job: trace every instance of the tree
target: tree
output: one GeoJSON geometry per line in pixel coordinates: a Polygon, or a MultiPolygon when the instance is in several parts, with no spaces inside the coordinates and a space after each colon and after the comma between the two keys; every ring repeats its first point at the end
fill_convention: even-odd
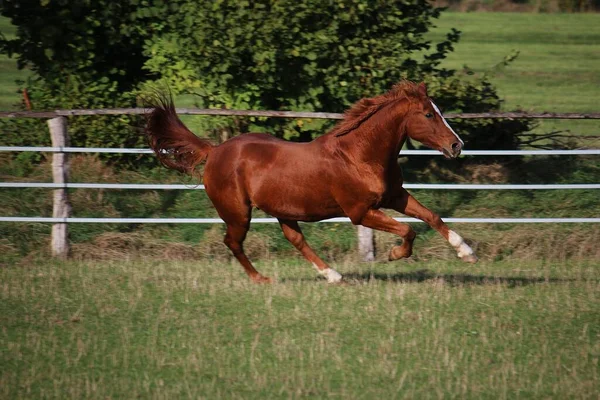
{"type": "MultiPolygon", "coordinates": [[[[362,97],[383,93],[401,79],[426,80],[441,108],[467,111],[487,111],[498,109],[501,102],[494,89],[485,78],[468,79],[454,71],[440,68],[440,63],[459,38],[459,32],[453,29],[442,42],[432,45],[424,36],[441,12],[426,0],[251,0],[219,0],[211,1],[181,0],[132,0],[124,3],[107,0],[2,0],[0,12],[11,19],[18,29],[16,39],[0,38],[0,50],[16,55],[20,66],[28,65],[36,74],[26,85],[35,109],[121,107],[135,106],[139,86],[147,82],[166,81],[175,93],[195,93],[201,107],[320,111],[340,112],[362,97]]],[[[138,117],[89,117],[70,120],[72,143],[77,146],[135,146],[144,144],[139,131],[144,121],[138,117]]],[[[333,121],[242,118],[209,120],[208,129],[223,125],[232,131],[270,131],[281,137],[296,140],[309,140],[332,125],[333,121]]],[[[511,148],[517,146],[516,134],[528,126],[520,122],[479,121],[461,123],[467,140],[481,147],[497,144],[511,148]]],[[[17,122],[2,122],[7,143],[22,144],[17,122]]],[[[42,145],[46,139],[45,126],[33,132],[42,145]]],[[[118,161],[132,161],[132,155],[110,155],[118,161]]]]}
{"type": "Polygon", "coordinates": [[[17,28],[16,39],[8,40],[3,35],[0,41],[0,49],[11,56],[16,55],[19,67],[28,66],[40,78],[50,84],[63,85],[65,80],[75,75],[82,81],[90,80],[115,83],[118,91],[127,92],[151,76],[141,68],[147,59],[143,54],[144,41],[151,34],[143,28],[142,23],[151,21],[153,16],[147,12],[146,22],[141,15],[137,1],[125,2],[118,2],[107,0],[2,0],[0,13],[10,19],[17,28]],[[63,78],[63,83],[58,83],[57,78],[63,78]]]}
{"type": "MultiPolygon", "coordinates": [[[[125,107],[136,106],[136,96],[132,91],[141,83],[153,77],[150,72],[142,68],[147,59],[143,52],[145,42],[152,33],[146,29],[150,22],[160,19],[134,0],[125,2],[106,0],[1,0],[0,14],[9,17],[18,30],[13,40],[0,35],[0,51],[16,58],[20,68],[27,67],[34,72],[34,76],[22,85],[28,89],[34,109],[125,107]]],[[[124,116],[119,118],[111,117],[74,118],[68,123],[72,144],[76,146],[136,146],[144,143],[139,131],[143,122],[141,117],[124,116]]],[[[40,121],[2,121],[5,141],[11,144],[21,144],[24,139],[36,144],[47,144],[48,139],[45,126],[40,121]],[[26,125],[28,133],[25,139],[22,134],[26,125]]],[[[130,156],[108,156],[118,160],[133,160],[130,156]]]]}
{"type": "MultiPolygon", "coordinates": [[[[331,1],[309,0],[252,1],[222,0],[211,2],[199,2],[191,0],[176,0],[171,3],[176,12],[166,13],[159,32],[151,38],[146,49],[149,59],[145,67],[162,78],[178,92],[192,92],[198,96],[198,105],[202,107],[318,111],[340,112],[362,97],[383,93],[402,78],[430,81],[430,92],[439,98],[440,106],[465,111],[487,111],[499,108],[500,101],[493,87],[484,79],[465,80],[454,71],[440,68],[440,63],[459,38],[459,32],[453,29],[443,41],[433,46],[424,36],[442,10],[434,7],[427,0],[393,0],[381,1],[359,0],[331,1]]],[[[232,128],[239,131],[268,130],[279,136],[296,140],[310,140],[333,122],[302,120],[293,121],[244,119],[230,119],[232,128]]],[[[500,133],[504,129],[491,129],[500,133]]]]}

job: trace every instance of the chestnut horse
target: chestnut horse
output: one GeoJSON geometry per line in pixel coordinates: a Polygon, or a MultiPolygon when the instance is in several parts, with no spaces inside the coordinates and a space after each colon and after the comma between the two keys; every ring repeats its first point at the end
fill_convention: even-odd
{"type": "Polygon", "coordinates": [[[254,268],[244,252],[243,243],[250,226],[252,209],[256,207],[277,218],[285,236],[329,282],[339,282],[342,278],[340,274],[328,266],[307,244],[297,221],[315,222],[334,217],[348,216],[353,224],[396,234],[403,239],[403,243],[390,249],[389,260],[411,256],[415,232],[408,224],[399,223],[379,209],[388,208],[422,220],[436,230],[456,249],[458,257],[467,262],[477,262],[476,256],[460,235],[449,229],[439,216],[422,205],[403,188],[402,172],[397,163],[398,155],[408,137],[440,151],[448,158],[456,158],[461,152],[463,142],[444,119],[440,111],[428,96],[426,85],[403,81],[387,93],[373,98],[362,99],[347,111],[344,118],[329,132],[308,143],[297,143],[281,140],[267,134],[249,133],[235,137],[217,146],[194,135],[178,118],[171,98],[159,98],[148,106],[154,108],[148,116],[146,132],[150,145],[161,162],[167,167],[192,175],[198,164],[205,163],[203,178],[206,192],[227,227],[224,241],[252,280],[256,282],[271,282],[254,268]]]}

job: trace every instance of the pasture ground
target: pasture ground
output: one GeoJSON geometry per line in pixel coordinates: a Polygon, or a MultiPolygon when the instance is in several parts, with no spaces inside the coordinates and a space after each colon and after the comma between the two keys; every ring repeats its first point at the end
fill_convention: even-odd
{"type": "MultiPolygon", "coordinates": [[[[462,31],[461,39],[453,51],[442,63],[443,67],[460,70],[466,66],[477,74],[487,73],[504,101],[503,111],[521,110],[531,112],[598,112],[598,105],[600,81],[600,28],[600,14],[584,14],[491,13],[470,13],[444,12],[436,23],[437,27],[430,32],[428,37],[435,41],[441,40],[452,27],[462,31]],[[518,57],[507,66],[502,66],[503,59],[516,51],[520,52],[518,57]]],[[[538,132],[566,131],[571,134],[591,136],[600,134],[597,120],[580,121],[568,120],[545,120],[539,122],[538,132]]],[[[589,147],[597,146],[600,142],[596,140],[584,142],[589,147]]]]}
{"type": "MultiPolygon", "coordinates": [[[[600,384],[600,269],[597,256],[597,227],[561,226],[530,234],[535,227],[494,226],[481,230],[463,228],[465,236],[487,245],[487,258],[473,267],[442,257],[449,251],[447,243],[432,242],[427,254],[423,241],[417,254],[434,261],[360,264],[343,255],[355,249],[354,233],[349,225],[305,228],[320,253],[348,278],[345,285],[328,286],[303,260],[286,258],[290,248],[276,227],[264,227],[247,247],[283,255],[276,259],[261,253],[256,267],[278,281],[269,287],[250,284],[237,263],[203,257],[204,261],[131,261],[125,252],[114,260],[50,262],[31,248],[47,248],[48,225],[3,224],[0,247],[0,398],[294,398],[298,397],[371,398],[596,398],[600,384]]],[[[465,34],[444,65],[451,68],[471,67],[477,74],[492,71],[506,110],[581,112],[597,111],[600,48],[599,15],[444,13],[432,38],[456,26],[465,34]],[[492,68],[514,49],[521,55],[507,68],[492,68]]],[[[474,201],[471,194],[418,193],[418,199],[444,215],[471,216],[596,216],[598,198],[590,191],[518,192],[484,194],[474,201]]],[[[72,199],[79,216],[201,216],[199,210],[211,212],[202,196],[185,193],[164,200],[153,192],[132,194],[115,191],[75,191],[72,199]]],[[[198,243],[206,245],[205,227],[189,226],[153,228],[152,237],[140,249],[136,240],[147,238],[142,233],[125,243],[122,233],[101,237],[98,226],[78,225],[71,231],[82,252],[95,248],[106,254],[106,247],[93,241],[96,236],[108,243],[129,244],[142,254],[165,249],[210,252],[212,258],[226,253],[216,228],[213,248],[190,249],[198,243]]],[[[4,191],[0,202],[10,215],[51,215],[50,192],[33,190],[4,191]]],[[[132,173],[115,173],[84,157],[73,173],[81,181],[169,181],[161,170],[143,178],[132,173]]],[[[0,54],[0,109],[11,109],[20,99],[14,79],[27,77],[27,71],[15,71],[15,63],[0,54]]],[[[576,135],[598,135],[598,121],[557,121],[541,123],[541,131],[567,130],[576,135]]],[[[510,183],[555,181],[547,162],[510,183]]],[[[48,178],[48,172],[17,171],[7,162],[1,170],[6,180],[48,178]]],[[[577,183],[597,183],[597,168],[589,166],[576,175],[577,183]]],[[[554,169],[581,168],[567,161],[555,164],[554,169]]],[[[0,18],[0,31],[11,31],[6,19],[0,18]]],[[[588,140],[586,145],[597,148],[598,141],[588,140]]],[[[418,228],[423,236],[435,236],[418,228]]]]}
{"type": "Polygon", "coordinates": [[[347,277],[344,285],[328,285],[305,263],[297,259],[259,262],[258,269],[278,280],[272,285],[252,285],[236,263],[196,263],[176,261],[62,262],[32,261],[26,266],[0,268],[0,398],[300,398],[596,398],[600,384],[600,267],[597,262],[485,262],[474,266],[451,262],[365,264],[345,262],[333,266],[347,277]]]}
{"type": "Polygon", "coordinates": [[[522,109],[526,111],[581,112],[597,112],[598,88],[600,84],[600,71],[597,67],[600,60],[600,31],[597,27],[600,22],[600,14],[544,14],[522,13],[466,13],[444,12],[436,22],[437,27],[428,34],[429,39],[439,41],[452,27],[462,31],[461,39],[455,48],[442,63],[444,67],[461,70],[465,64],[476,73],[490,73],[492,82],[498,87],[500,96],[505,99],[504,110],[522,109]],[[497,66],[503,59],[514,51],[520,51],[518,57],[506,67],[497,66]]]}

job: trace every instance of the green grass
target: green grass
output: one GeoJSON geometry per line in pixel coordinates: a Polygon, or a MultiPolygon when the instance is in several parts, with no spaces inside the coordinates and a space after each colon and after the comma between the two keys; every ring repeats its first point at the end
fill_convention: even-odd
{"type": "Polygon", "coordinates": [[[165,262],[53,263],[31,261],[27,266],[0,269],[0,398],[300,398],[596,398],[600,381],[600,275],[597,263],[484,263],[474,267],[454,262],[445,263],[339,264],[334,267],[347,276],[346,285],[331,286],[320,280],[306,263],[264,261],[257,267],[266,274],[278,278],[273,286],[251,285],[237,264],[165,262]]]}
{"type": "MultiPolygon", "coordinates": [[[[272,286],[251,285],[236,262],[226,262],[221,230],[182,224],[176,227],[73,224],[70,238],[80,258],[95,250],[98,257],[123,252],[111,262],[42,262],[48,242],[48,224],[3,224],[0,245],[0,398],[307,398],[596,398],[600,384],[600,268],[596,243],[600,232],[595,226],[463,226],[456,228],[476,245],[484,261],[472,267],[457,262],[451,248],[438,235],[419,224],[414,259],[405,262],[368,264],[354,263],[355,233],[350,225],[307,224],[305,230],[311,244],[347,278],[347,284],[333,287],[316,278],[313,270],[299,258],[285,259],[294,252],[275,225],[253,225],[247,246],[260,271],[277,279],[272,286]],[[177,255],[182,250],[191,261],[165,261],[165,254],[177,255]],[[162,257],[154,261],[129,261],[128,256],[162,257]],[[110,228],[112,237],[99,235],[110,228]]],[[[598,32],[596,15],[445,14],[439,23],[441,32],[454,26],[464,31],[463,39],[444,66],[458,68],[466,64],[481,74],[514,49],[522,51],[517,61],[491,78],[506,99],[505,110],[520,108],[530,111],[598,111],[598,32]]],[[[484,192],[417,192],[417,199],[444,215],[477,216],[594,216],[598,202],[592,191],[484,192]]],[[[203,193],[171,193],[112,191],[71,191],[76,216],[215,216],[203,193]]],[[[563,158],[537,161],[509,180],[514,183],[541,182],[596,182],[596,167],[563,158]]],[[[113,173],[89,158],[73,158],[73,182],[170,182],[182,179],[162,170],[145,177],[132,172],[113,173]]],[[[1,192],[6,215],[51,215],[51,206],[47,191],[32,190],[1,192]]],[[[0,108],[11,108],[20,98],[12,82],[20,73],[0,55],[0,108]]],[[[597,121],[544,123],[540,129],[567,128],[578,134],[598,133],[597,121]]],[[[5,178],[23,175],[38,182],[50,179],[47,165],[18,173],[8,161],[0,169],[5,178]]],[[[377,235],[381,259],[395,238],[377,235]]],[[[6,20],[0,18],[0,29],[4,32],[6,20]]]]}
{"type": "Polygon", "coordinates": [[[460,69],[466,64],[476,72],[488,72],[507,55],[516,50],[521,52],[515,61],[492,78],[505,102],[504,108],[508,110],[521,109],[532,111],[577,112],[597,112],[598,88],[600,84],[600,31],[597,27],[600,22],[600,15],[592,14],[529,14],[507,13],[443,13],[431,37],[437,40],[442,38],[441,33],[448,31],[453,27],[463,32],[459,43],[442,65],[449,68],[460,69]]]}
{"type": "MultiPolygon", "coordinates": [[[[598,112],[600,77],[600,14],[544,14],[522,13],[463,13],[445,12],[436,23],[437,27],[427,36],[435,42],[441,40],[452,27],[463,32],[460,41],[447,59],[443,61],[442,66],[461,70],[465,64],[477,73],[489,72],[508,55],[515,51],[520,51],[518,58],[507,67],[496,71],[491,80],[496,86],[500,95],[505,101],[502,109],[542,112],[598,112]]],[[[569,130],[575,134],[600,134],[597,121],[562,121],[550,120],[541,123],[540,131],[569,130]]]]}

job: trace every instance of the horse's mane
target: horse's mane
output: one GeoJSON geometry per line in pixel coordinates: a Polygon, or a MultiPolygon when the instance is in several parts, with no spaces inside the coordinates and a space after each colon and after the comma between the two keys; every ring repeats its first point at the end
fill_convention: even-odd
{"type": "Polygon", "coordinates": [[[394,101],[403,98],[407,98],[424,99],[424,95],[420,90],[418,84],[407,80],[403,80],[397,84],[389,91],[382,95],[371,98],[365,98],[360,100],[344,113],[344,117],[342,121],[337,124],[329,133],[337,137],[347,134],[354,130],[384,107],[394,101]]]}

